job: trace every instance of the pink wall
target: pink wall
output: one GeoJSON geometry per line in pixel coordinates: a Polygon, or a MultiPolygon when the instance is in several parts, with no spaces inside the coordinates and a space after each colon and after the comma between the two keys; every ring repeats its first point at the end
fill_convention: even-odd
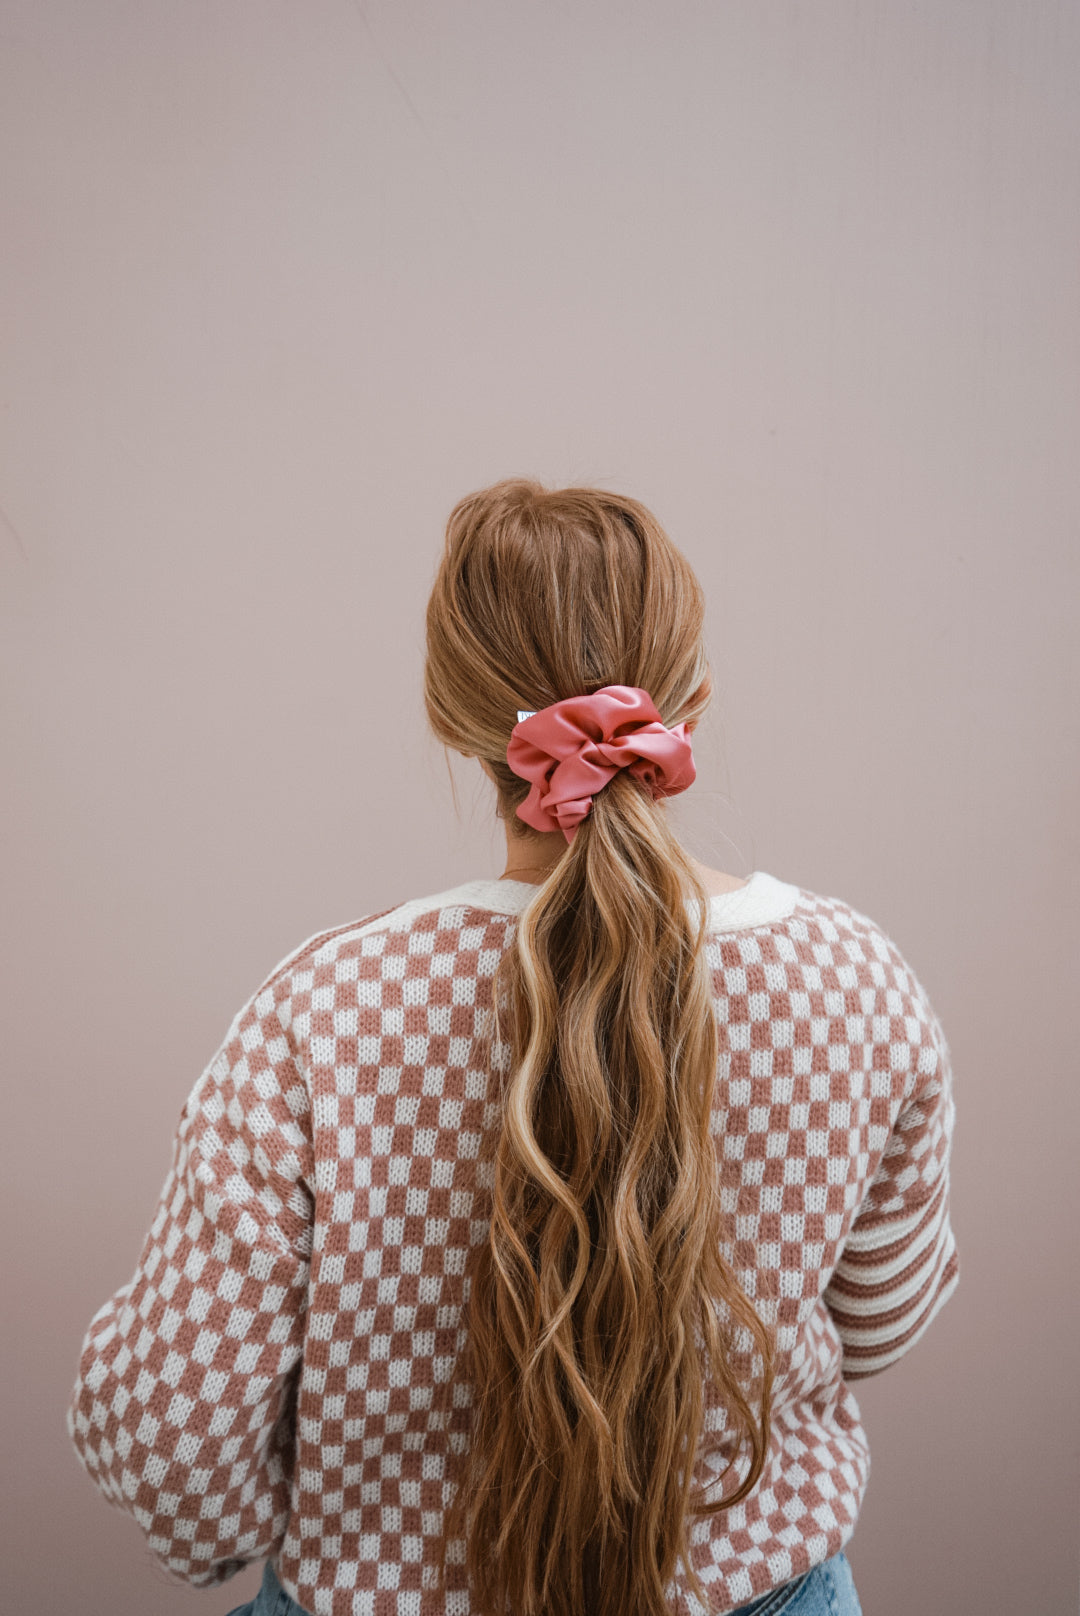
{"type": "Polygon", "coordinates": [[[1077,517],[1080,10],[1063,0],[872,4],[745,0],[580,6],[420,0],[123,4],[118,0],[4,0],[0,25],[0,468],[4,754],[6,1152],[5,1607],[60,1616],[223,1612],[254,1591],[255,1569],[210,1595],[172,1585],[79,1469],[63,1425],[79,1344],[92,1312],[130,1275],[186,1094],[245,996],[286,950],[317,929],[501,867],[486,795],[461,765],[460,819],[419,705],[422,610],[446,514],[460,493],[508,473],[605,483],[645,499],[692,558],[707,588],[718,697],[697,788],[678,810],[701,856],[739,875],[757,867],[851,902],[889,930],[928,987],[952,1041],[959,1117],[952,1198],[963,1271],[959,1293],[906,1362],[857,1389],[873,1443],[874,1475],[851,1553],[867,1616],[1052,1616],[1073,1609],[1076,1506],[1075,1194],[1077,901],[1077,517]]]}

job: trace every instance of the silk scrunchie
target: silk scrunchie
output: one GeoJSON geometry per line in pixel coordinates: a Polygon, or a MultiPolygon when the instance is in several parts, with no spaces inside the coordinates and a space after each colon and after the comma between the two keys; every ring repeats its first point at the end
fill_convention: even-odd
{"type": "Polygon", "coordinates": [[[594,693],[560,700],[520,721],[513,729],[507,751],[507,764],[516,775],[531,782],[531,791],[517,810],[518,817],[539,832],[561,829],[570,843],[578,826],[588,815],[594,797],[622,767],[644,783],[655,799],[686,790],[697,777],[686,723],[665,727],[649,694],[641,688],[610,684],[594,693]]]}

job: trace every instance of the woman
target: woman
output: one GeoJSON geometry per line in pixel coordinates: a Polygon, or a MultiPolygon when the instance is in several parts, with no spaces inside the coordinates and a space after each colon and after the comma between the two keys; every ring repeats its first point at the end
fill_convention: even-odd
{"type": "Polygon", "coordinates": [[[848,1382],[891,1365],[915,1342],[958,1283],[946,1171],[953,1121],[948,1044],[923,988],[886,934],[848,906],[758,871],[746,881],[701,867],[681,850],[663,803],[694,780],[691,735],[710,698],[701,591],[689,566],[644,506],[611,493],[509,480],[462,500],[452,513],[427,617],[426,706],[436,737],[484,766],[508,834],[506,871],[310,938],[276,968],[243,1007],[182,1112],[170,1172],[134,1278],[93,1319],[68,1420],[80,1457],[108,1498],[134,1513],[164,1564],[190,1584],[212,1585],[266,1556],[256,1616],[508,1612],[515,1616],[665,1616],[666,1612],[853,1613],[859,1608],[845,1554],[869,1475],[867,1442],[848,1382]]]}

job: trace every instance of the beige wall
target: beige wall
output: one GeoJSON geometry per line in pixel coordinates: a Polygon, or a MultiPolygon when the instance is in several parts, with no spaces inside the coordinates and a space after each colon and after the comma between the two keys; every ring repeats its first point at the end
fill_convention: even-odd
{"type": "Polygon", "coordinates": [[[317,929],[501,867],[485,796],[462,767],[456,819],[442,756],[423,733],[419,689],[422,610],[446,513],[462,492],[511,472],[609,484],[650,503],[698,568],[708,592],[718,700],[696,790],[678,808],[698,850],[736,874],[759,868],[850,902],[886,927],[928,987],[952,1043],[959,1118],[953,1178],[961,1289],[911,1358],[858,1390],[873,1444],[873,1478],[851,1553],[867,1616],[1053,1616],[1075,1609],[1076,1264],[1077,682],[1078,180],[1080,10],[1066,0],[508,4],[508,0],[123,4],[118,0],[4,0],[0,10],[0,466],[4,760],[5,1347],[6,1609],[116,1616],[227,1610],[255,1589],[255,1569],[209,1595],[168,1584],[131,1521],[108,1508],[79,1469],[62,1424],[81,1336],[93,1312],[131,1273],[184,1098],[242,1000],[286,950],[317,929]]]}

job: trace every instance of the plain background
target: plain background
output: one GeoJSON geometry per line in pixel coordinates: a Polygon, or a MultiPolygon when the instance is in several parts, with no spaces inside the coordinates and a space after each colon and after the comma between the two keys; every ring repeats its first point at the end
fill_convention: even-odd
{"type": "Polygon", "coordinates": [[[306,0],[4,0],[0,12],[0,232],[4,958],[5,1605],[50,1616],[215,1616],[254,1593],[258,1567],[211,1592],[174,1585],[79,1469],[63,1423],[81,1340],[92,1313],[130,1275],[162,1181],[182,1103],[246,996],[288,950],[317,930],[503,867],[486,787],[458,764],[456,811],[442,753],[425,733],[420,698],[423,611],[449,507],[466,491],[509,474],[604,484],[647,502],[691,559],[706,587],[717,699],[698,746],[700,782],[676,810],[697,853],[733,874],[758,868],[849,902],[886,928],[929,991],[952,1044],[958,1114],[952,1188],[961,1288],[907,1360],[856,1390],[872,1440],[873,1476],[850,1554],[867,1616],[1060,1616],[1076,1608],[1076,1317],[1077,647],[1080,384],[1080,8],[1063,0],[567,3],[306,0]]]}

